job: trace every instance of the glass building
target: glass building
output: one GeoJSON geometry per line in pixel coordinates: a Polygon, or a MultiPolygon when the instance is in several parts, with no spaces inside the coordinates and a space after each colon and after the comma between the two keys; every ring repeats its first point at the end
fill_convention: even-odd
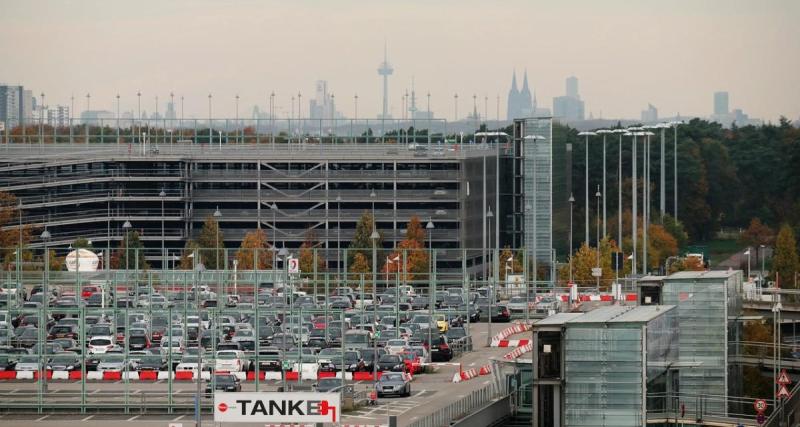
{"type": "Polygon", "coordinates": [[[564,426],[644,426],[647,422],[647,393],[665,391],[668,383],[668,368],[677,357],[678,328],[677,311],[674,306],[610,306],[599,308],[566,322],[565,348],[564,355],[565,361],[564,426]]]}
{"type": "MultiPolygon", "coordinates": [[[[663,279],[662,303],[676,305],[680,331],[678,356],[681,367],[679,371],[679,390],[674,390],[684,396],[716,396],[703,403],[703,412],[721,416],[725,416],[727,412],[725,401],[730,389],[728,370],[728,340],[735,340],[740,332],[734,317],[741,312],[742,271],[726,271],[678,272],[663,279]]],[[[697,399],[686,398],[684,403],[688,412],[696,411],[697,399]]]]}

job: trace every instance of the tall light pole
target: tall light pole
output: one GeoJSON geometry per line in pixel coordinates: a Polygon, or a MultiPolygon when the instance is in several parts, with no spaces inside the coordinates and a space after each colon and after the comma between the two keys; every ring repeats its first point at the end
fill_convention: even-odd
{"type": "MultiPolygon", "coordinates": [[[[600,191],[600,185],[597,186],[597,191],[595,195],[597,200],[597,210],[598,214],[597,223],[597,257],[596,262],[597,260],[596,266],[598,269],[601,268],[601,257],[600,250],[601,252],[600,235],[600,217],[599,213],[600,209],[600,202],[602,195],[600,191]]],[[[600,286],[600,280],[601,276],[599,274],[597,277],[597,285],[598,291],[600,286]]]]}
{"type": "Polygon", "coordinates": [[[219,240],[220,232],[220,218],[223,216],[217,205],[213,216],[217,222],[216,227],[216,246],[215,248],[216,270],[220,270],[220,263],[219,256],[220,244],[219,240]]]}
{"type": "Polygon", "coordinates": [[[660,154],[659,159],[660,163],[659,168],[660,179],[659,186],[659,220],[661,224],[663,224],[664,216],[666,211],[665,208],[666,195],[665,182],[666,178],[665,163],[665,132],[667,127],[670,127],[665,123],[661,123],[656,126],[660,131],[661,140],[660,143],[660,154]]]}
{"type": "Polygon", "coordinates": [[[239,138],[239,98],[240,98],[238,94],[236,94],[235,97],[235,117],[236,139],[236,144],[240,143],[239,138]]]}
{"type": "MultiPolygon", "coordinates": [[[[491,346],[491,330],[492,306],[495,298],[495,294],[494,283],[490,281],[489,291],[490,296],[489,301],[489,310],[487,324],[487,346],[491,346]]],[[[491,248],[492,248],[491,227],[491,220],[494,215],[491,209],[491,205],[489,205],[488,210],[486,216],[488,223],[488,232],[487,230],[488,237],[489,259],[492,259],[491,248]]],[[[488,260],[484,260],[485,264],[488,260]]],[[[488,276],[486,280],[489,280],[488,276]]]]}
{"type": "MultiPolygon", "coordinates": [[[[45,270],[43,284],[42,317],[40,320],[40,328],[44,333],[44,339],[40,341],[42,344],[46,343],[46,339],[48,332],[46,329],[47,325],[48,311],[50,300],[50,295],[48,287],[49,277],[49,255],[48,246],[51,235],[49,231],[45,228],[40,237],[44,245],[44,253],[43,257],[45,270]]],[[[42,392],[47,392],[47,386],[46,363],[44,359],[41,362],[42,371],[40,373],[42,388],[42,392]]],[[[79,270],[79,262],[76,266],[76,271],[79,270]]],[[[18,250],[21,252],[21,246],[18,250]]],[[[80,248],[77,249],[79,252],[80,248]]]]}
{"type": "Polygon", "coordinates": [[[645,134],[641,132],[641,128],[629,128],[630,133],[632,136],[632,164],[631,183],[632,199],[631,203],[632,207],[632,222],[631,220],[632,232],[631,275],[636,275],[637,271],[637,239],[638,223],[637,200],[637,192],[638,194],[637,183],[638,179],[637,172],[637,137],[645,134]]]}
{"type": "Polygon", "coordinates": [[[589,179],[589,155],[588,151],[589,141],[589,137],[597,134],[594,132],[581,132],[577,135],[585,137],[585,189],[584,193],[585,197],[584,211],[585,215],[585,242],[588,247],[590,238],[589,237],[589,195],[588,191],[589,179]]]}
{"type": "Polygon", "coordinates": [[[117,142],[118,146],[121,143],[120,138],[121,129],[120,126],[120,95],[118,92],[116,95],[116,116],[117,138],[117,142]]]}
{"type": "Polygon", "coordinates": [[[606,184],[607,179],[606,176],[607,173],[606,168],[606,153],[607,149],[606,144],[606,138],[607,134],[614,133],[614,131],[606,129],[602,129],[595,132],[598,134],[602,134],[603,138],[602,151],[602,192],[603,196],[602,201],[602,235],[604,238],[607,234],[607,214],[606,197],[607,193],[606,184]]]}
{"type": "Polygon", "coordinates": [[[166,263],[165,242],[165,218],[164,199],[166,195],[163,187],[159,194],[161,201],[161,244],[162,266],[162,270],[165,270],[166,263]]]}
{"type": "MultiPolygon", "coordinates": [[[[370,236],[372,244],[372,278],[373,276],[372,294],[373,318],[374,316],[373,323],[377,318],[377,295],[376,291],[377,281],[377,242],[380,237],[376,229],[376,225],[373,217],[372,232],[370,236]]],[[[373,346],[375,361],[377,362],[377,340],[373,335],[373,346]]],[[[373,380],[377,379],[377,364],[378,363],[373,363],[373,380]]],[[[344,341],[344,336],[341,337],[344,341]]]]}
{"type": "Polygon", "coordinates": [[[210,92],[208,95],[208,119],[209,144],[209,148],[213,142],[212,123],[212,95],[210,92]]]}
{"type": "Polygon", "coordinates": [[[427,231],[429,244],[429,256],[430,260],[429,265],[429,285],[428,292],[429,320],[428,335],[429,355],[430,353],[430,348],[432,344],[432,330],[434,322],[433,317],[433,310],[435,306],[436,299],[435,292],[435,283],[431,280],[433,273],[433,268],[432,261],[433,263],[432,247],[432,233],[435,226],[430,218],[425,227],[427,231]]]}
{"type": "Polygon", "coordinates": [[[457,122],[458,120],[458,95],[456,92],[454,95],[454,122],[457,122]]]}
{"type": "Polygon", "coordinates": [[[571,284],[573,281],[573,270],[572,266],[573,250],[573,209],[575,201],[573,194],[570,194],[568,201],[570,205],[570,217],[569,240],[569,283],[571,284]]]}
{"type": "Polygon", "coordinates": [[[125,275],[126,285],[127,285],[128,275],[129,263],[130,265],[129,256],[129,241],[128,237],[129,231],[132,227],[132,225],[129,220],[126,220],[122,226],[124,232],[125,246],[125,275]]]}
{"type": "Polygon", "coordinates": [[[618,207],[617,211],[618,221],[618,237],[617,244],[620,249],[622,248],[622,216],[623,212],[622,207],[622,147],[623,149],[622,141],[623,135],[628,136],[629,134],[625,129],[617,129],[613,131],[619,135],[618,150],[618,165],[617,169],[618,191],[618,207]]]}
{"type": "Polygon", "coordinates": [[[669,123],[671,124],[674,130],[673,158],[673,191],[674,189],[673,204],[674,204],[673,211],[674,219],[678,222],[678,178],[677,180],[678,173],[677,150],[678,141],[677,136],[678,125],[684,124],[682,121],[674,121],[669,123]]]}
{"type": "Polygon", "coordinates": [[[650,196],[650,137],[656,134],[647,130],[645,133],[645,141],[643,157],[644,161],[643,174],[644,181],[643,196],[643,241],[642,264],[642,274],[647,274],[649,270],[648,253],[648,231],[650,220],[650,207],[651,203],[650,196]]]}
{"type": "Polygon", "coordinates": [[[274,145],[275,141],[274,134],[274,102],[275,94],[273,90],[270,94],[270,123],[271,121],[270,132],[271,142],[273,150],[275,149],[274,145]]]}

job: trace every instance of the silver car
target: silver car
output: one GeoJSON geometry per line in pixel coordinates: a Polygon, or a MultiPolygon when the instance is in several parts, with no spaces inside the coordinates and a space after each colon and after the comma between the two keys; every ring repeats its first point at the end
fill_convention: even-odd
{"type": "Polygon", "coordinates": [[[376,391],[379,398],[388,395],[411,396],[411,386],[409,377],[403,373],[389,372],[385,372],[376,383],[376,391]]]}
{"type": "Polygon", "coordinates": [[[35,355],[24,355],[19,358],[16,367],[16,371],[39,371],[41,367],[40,360],[39,356],[35,355]]]}
{"type": "Polygon", "coordinates": [[[122,371],[135,370],[132,361],[126,361],[124,355],[110,354],[112,355],[105,355],[101,360],[96,369],[98,372],[113,371],[122,371]]]}

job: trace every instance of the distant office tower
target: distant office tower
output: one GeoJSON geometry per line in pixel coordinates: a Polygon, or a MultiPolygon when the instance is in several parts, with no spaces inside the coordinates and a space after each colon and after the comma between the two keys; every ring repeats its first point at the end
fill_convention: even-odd
{"type": "Polygon", "coordinates": [[[726,91],[714,92],[714,115],[725,115],[729,113],[729,93],[726,91]]]}
{"type": "Polygon", "coordinates": [[[310,100],[309,103],[310,119],[330,119],[336,117],[334,102],[334,98],[328,92],[327,81],[323,80],[317,80],[316,85],[315,98],[310,100]]]}
{"type": "Polygon", "coordinates": [[[49,126],[58,127],[64,127],[69,126],[69,107],[67,106],[57,105],[53,107],[48,107],[46,111],[46,122],[49,126]]]}
{"type": "Polygon", "coordinates": [[[647,109],[641,111],[641,121],[644,123],[650,123],[658,121],[658,112],[657,108],[652,105],[648,103],[647,109]]]}
{"type": "Polygon", "coordinates": [[[512,120],[518,118],[530,117],[535,115],[537,110],[535,100],[535,96],[533,96],[529,88],[527,75],[527,71],[525,71],[523,85],[521,90],[517,90],[517,84],[515,71],[512,77],[512,85],[508,95],[507,110],[507,120],[512,120]]]}
{"type": "Polygon", "coordinates": [[[393,73],[393,69],[388,60],[387,50],[385,44],[384,55],[384,61],[380,65],[378,69],[378,74],[383,77],[383,85],[382,112],[381,117],[386,118],[390,117],[388,110],[388,77],[393,73]]]}
{"type": "Polygon", "coordinates": [[[556,117],[568,120],[584,120],[584,103],[580,98],[578,91],[578,78],[571,76],[566,79],[566,96],[555,97],[553,100],[553,115],[556,117]]]}
{"type": "Polygon", "coordinates": [[[173,102],[168,102],[164,117],[165,119],[170,120],[175,120],[177,116],[176,117],[176,113],[173,102]]]}
{"type": "Polygon", "coordinates": [[[566,79],[566,96],[574,98],[579,99],[578,90],[578,80],[575,76],[571,76],[566,79]]]}
{"type": "MultiPolygon", "coordinates": [[[[116,119],[115,113],[105,110],[87,110],[82,112],[80,118],[82,123],[91,125],[95,126],[110,125],[112,122],[115,123],[116,119]]],[[[158,119],[150,117],[154,120],[158,119]]]]}
{"type": "Polygon", "coordinates": [[[12,128],[31,121],[33,117],[33,97],[31,91],[25,90],[23,86],[0,85],[0,122],[4,123],[6,128],[12,128]]]}

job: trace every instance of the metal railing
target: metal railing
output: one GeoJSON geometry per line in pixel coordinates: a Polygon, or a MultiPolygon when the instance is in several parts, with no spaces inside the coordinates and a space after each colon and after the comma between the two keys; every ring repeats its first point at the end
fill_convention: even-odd
{"type": "Polygon", "coordinates": [[[430,414],[420,418],[408,424],[408,427],[440,427],[449,426],[453,421],[466,416],[497,398],[499,396],[492,384],[487,386],[473,391],[466,396],[430,414]]]}

